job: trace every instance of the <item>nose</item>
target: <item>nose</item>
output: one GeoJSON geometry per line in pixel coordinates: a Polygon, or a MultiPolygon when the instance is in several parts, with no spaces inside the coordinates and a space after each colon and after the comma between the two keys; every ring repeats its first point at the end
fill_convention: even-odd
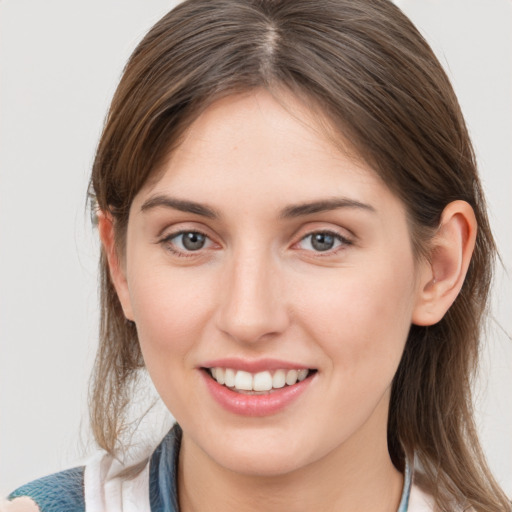
{"type": "Polygon", "coordinates": [[[273,338],[287,329],[289,321],[289,316],[283,288],[283,277],[276,262],[272,262],[271,255],[253,255],[235,255],[224,275],[224,281],[219,292],[220,302],[217,314],[217,327],[226,334],[240,343],[252,343],[265,339],[273,338]]]}

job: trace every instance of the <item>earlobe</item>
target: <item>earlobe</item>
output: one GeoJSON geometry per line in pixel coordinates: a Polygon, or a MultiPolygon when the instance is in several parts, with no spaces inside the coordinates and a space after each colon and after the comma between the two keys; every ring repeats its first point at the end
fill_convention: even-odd
{"type": "Polygon", "coordinates": [[[98,213],[98,230],[104,252],[107,258],[111,280],[115,288],[125,315],[127,319],[133,321],[133,316],[127,280],[126,279],[126,273],[119,258],[116,246],[115,239],[114,222],[110,214],[100,211],[98,213]]]}
{"type": "Polygon", "coordinates": [[[473,209],[467,202],[459,200],[447,205],[443,211],[438,230],[431,243],[429,261],[424,264],[420,281],[416,304],[413,314],[412,323],[423,326],[432,325],[440,321],[453,303],[461,290],[470,262],[476,240],[477,224],[473,209]]]}

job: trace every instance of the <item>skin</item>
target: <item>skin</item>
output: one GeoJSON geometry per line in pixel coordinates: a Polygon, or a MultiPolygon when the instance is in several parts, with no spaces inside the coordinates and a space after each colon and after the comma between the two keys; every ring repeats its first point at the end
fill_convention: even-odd
{"type": "Polygon", "coordinates": [[[285,108],[267,91],[259,90],[217,101],[192,124],[181,146],[168,157],[160,177],[143,188],[132,202],[124,254],[116,252],[111,218],[101,214],[100,233],[110,264],[112,277],[126,316],[136,323],[145,363],[160,396],[184,430],[179,466],[179,494],[182,511],[239,510],[292,510],[353,510],[384,511],[397,509],[403,485],[402,475],[393,467],[387,449],[386,433],[390,388],[412,322],[427,326],[440,320],[461,288],[477,230],[470,206],[460,200],[446,207],[429,262],[414,259],[404,206],[369,167],[335,147],[300,101],[288,95],[285,108]],[[304,393],[280,412],[264,417],[243,417],[224,410],[208,393],[200,368],[203,362],[227,356],[251,360],[269,357],[296,363],[318,371],[304,393]],[[282,214],[293,205],[342,198],[351,204],[286,218],[282,214]],[[163,197],[192,201],[216,211],[217,219],[156,204],[163,197]],[[176,232],[197,231],[207,236],[204,247],[196,251],[187,251],[176,232]],[[329,231],[337,240],[329,251],[315,251],[310,234],[329,231]]]}
{"type": "Polygon", "coordinates": [[[0,512],[39,512],[39,507],[30,498],[24,497],[20,497],[10,502],[8,501],[0,501],[0,512]]]}

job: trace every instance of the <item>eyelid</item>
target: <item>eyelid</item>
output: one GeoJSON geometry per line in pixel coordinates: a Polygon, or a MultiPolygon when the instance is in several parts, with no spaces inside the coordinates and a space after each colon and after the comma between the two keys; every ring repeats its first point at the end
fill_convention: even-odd
{"type": "Polygon", "coordinates": [[[294,238],[299,241],[312,234],[319,233],[328,233],[340,238],[348,242],[355,243],[358,238],[354,232],[346,227],[344,227],[328,222],[311,222],[304,225],[295,231],[294,238]]]}
{"type": "Polygon", "coordinates": [[[210,236],[203,232],[199,230],[195,229],[186,229],[170,233],[167,235],[163,237],[162,241],[168,241],[179,237],[180,236],[190,233],[193,233],[198,234],[203,236],[211,242],[213,242],[210,236]]]}
{"type": "Polygon", "coordinates": [[[156,234],[156,238],[159,239],[170,236],[175,235],[181,232],[197,232],[202,234],[211,238],[209,234],[212,230],[202,222],[191,221],[185,220],[179,220],[176,222],[170,223],[166,223],[158,230],[156,234]]]}

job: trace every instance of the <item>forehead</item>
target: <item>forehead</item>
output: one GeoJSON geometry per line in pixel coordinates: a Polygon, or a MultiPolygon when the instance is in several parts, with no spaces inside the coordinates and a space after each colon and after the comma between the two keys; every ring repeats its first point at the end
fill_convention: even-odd
{"type": "Polygon", "coordinates": [[[226,97],[214,102],[191,124],[181,143],[166,159],[157,179],[146,185],[137,196],[133,206],[139,207],[151,196],[167,193],[213,204],[223,209],[243,204],[246,210],[257,212],[260,206],[268,210],[279,208],[285,203],[298,203],[320,198],[342,196],[379,205],[384,199],[398,201],[378,176],[349,146],[339,135],[334,135],[325,117],[320,116],[291,94],[275,96],[262,88],[248,93],[226,97]]]}

